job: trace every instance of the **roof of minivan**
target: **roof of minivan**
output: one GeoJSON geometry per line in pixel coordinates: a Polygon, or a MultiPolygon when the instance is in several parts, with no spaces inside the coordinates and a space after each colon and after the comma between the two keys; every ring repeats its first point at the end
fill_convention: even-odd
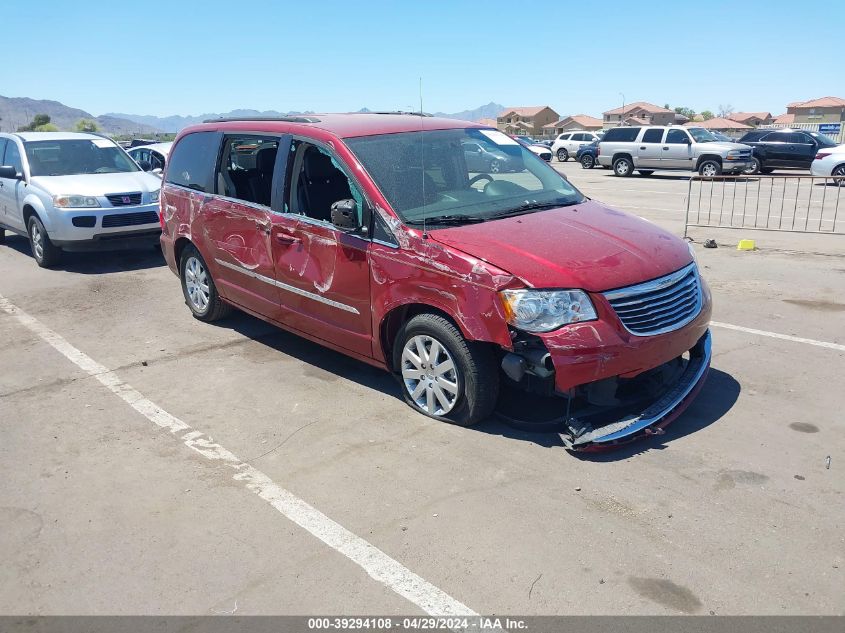
{"type": "Polygon", "coordinates": [[[104,139],[104,137],[95,134],[67,132],[20,132],[14,134],[23,140],[28,141],[55,140],[104,139]]]}
{"type": "Polygon", "coordinates": [[[292,117],[288,120],[280,119],[243,119],[223,121],[212,121],[189,128],[192,130],[209,129],[247,129],[274,132],[285,132],[294,129],[313,128],[320,129],[343,138],[438,129],[481,128],[490,127],[468,121],[408,114],[349,113],[345,114],[311,114],[300,117],[292,117]]]}

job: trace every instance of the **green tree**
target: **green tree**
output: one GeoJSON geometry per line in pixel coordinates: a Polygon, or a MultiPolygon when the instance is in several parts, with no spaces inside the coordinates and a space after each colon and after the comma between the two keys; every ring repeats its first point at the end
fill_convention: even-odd
{"type": "Polygon", "coordinates": [[[78,132],[94,133],[99,131],[99,126],[95,120],[89,119],[81,119],[76,123],[75,128],[78,132]]]}
{"type": "Polygon", "coordinates": [[[714,118],[714,114],[710,111],[709,110],[705,110],[700,113],[703,119],[706,120],[712,119],[714,118]]]}
{"type": "Polygon", "coordinates": [[[680,106],[673,108],[675,112],[684,116],[690,119],[692,119],[696,114],[695,110],[691,108],[687,107],[680,106]]]}
{"type": "Polygon", "coordinates": [[[36,114],[31,123],[25,126],[17,128],[19,132],[34,131],[58,131],[58,128],[50,122],[51,120],[49,115],[45,114],[36,114]],[[49,125],[49,129],[39,129],[44,127],[49,125]]]}

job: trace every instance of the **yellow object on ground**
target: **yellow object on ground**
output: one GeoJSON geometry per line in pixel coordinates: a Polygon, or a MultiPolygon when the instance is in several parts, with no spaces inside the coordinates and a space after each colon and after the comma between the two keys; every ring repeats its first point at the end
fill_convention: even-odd
{"type": "Polygon", "coordinates": [[[752,251],[756,249],[755,240],[743,239],[738,242],[737,250],[746,251],[752,251]]]}

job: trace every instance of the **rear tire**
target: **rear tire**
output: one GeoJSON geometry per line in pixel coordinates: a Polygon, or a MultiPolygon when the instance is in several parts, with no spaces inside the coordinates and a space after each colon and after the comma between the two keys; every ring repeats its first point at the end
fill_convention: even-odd
{"type": "Polygon", "coordinates": [[[5,243],[6,239],[6,235],[5,234],[6,232],[4,228],[0,227],[0,244],[1,244],[5,243]]]}
{"type": "Polygon", "coordinates": [[[583,169],[592,169],[595,165],[595,161],[594,157],[588,154],[583,154],[580,160],[581,165],[583,169]]]}
{"type": "Polygon", "coordinates": [[[638,173],[643,176],[651,176],[654,172],[654,170],[638,170],[638,173]]]}
{"type": "Polygon", "coordinates": [[[615,175],[619,177],[630,177],[634,170],[634,166],[630,158],[622,157],[613,161],[613,170],[615,175]]]}
{"type": "Polygon", "coordinates": [[[231,306],[222,301],[206,264],[196,247],[190,244],[185,247],[180,260],[180,277],[184,298],[194,317],[205,322],[212,322],[228,316],[232,310],[231,306]]]}
{"type": "Polygon", "coordinates": [[[438,314],[424,313],[413,317],[403,325],[397,335],[393,349],[393,365],[400,383],[404,399],[412,408],[432,418],[461,426],[472,426],[491,415],[498,397],[499,376],[495,358],[490,348],[483,343],[467,341],[456,326],[446,318],[438,314]]]}
{"type": "Polygon", "coordinates": [[[50,268],[56,265],[61,258],[61,249],[53,244],[43,224],[37,215],[32,215],[29,220],[28,225],[28,232],[33,256],[38,266],[44,268],[50,268]]]}
{"type": "Polygon", "coordinates": [[[569,157],[568,151],[564,148],[560,148],[557,152],[556,156],[559,162],[564,162],[568,161],[569,157]]]}
{"type": "Polygon", "coordinates": [[[699,166],[698,172],[701,176],[708,177],[715,177],[721,175],[722,171],[722,167],[718,161],[711,159],[705,159],[699,166]]]}

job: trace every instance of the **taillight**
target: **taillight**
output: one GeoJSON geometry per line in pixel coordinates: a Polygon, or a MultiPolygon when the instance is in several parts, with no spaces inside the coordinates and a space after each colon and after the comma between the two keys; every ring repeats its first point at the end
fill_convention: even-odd
{"type": "Polygon", "coordinates": [[[815,157],[816,160],[820,160],[830,155],[830,153],[828,152],[819,152],[815,157]]]}

